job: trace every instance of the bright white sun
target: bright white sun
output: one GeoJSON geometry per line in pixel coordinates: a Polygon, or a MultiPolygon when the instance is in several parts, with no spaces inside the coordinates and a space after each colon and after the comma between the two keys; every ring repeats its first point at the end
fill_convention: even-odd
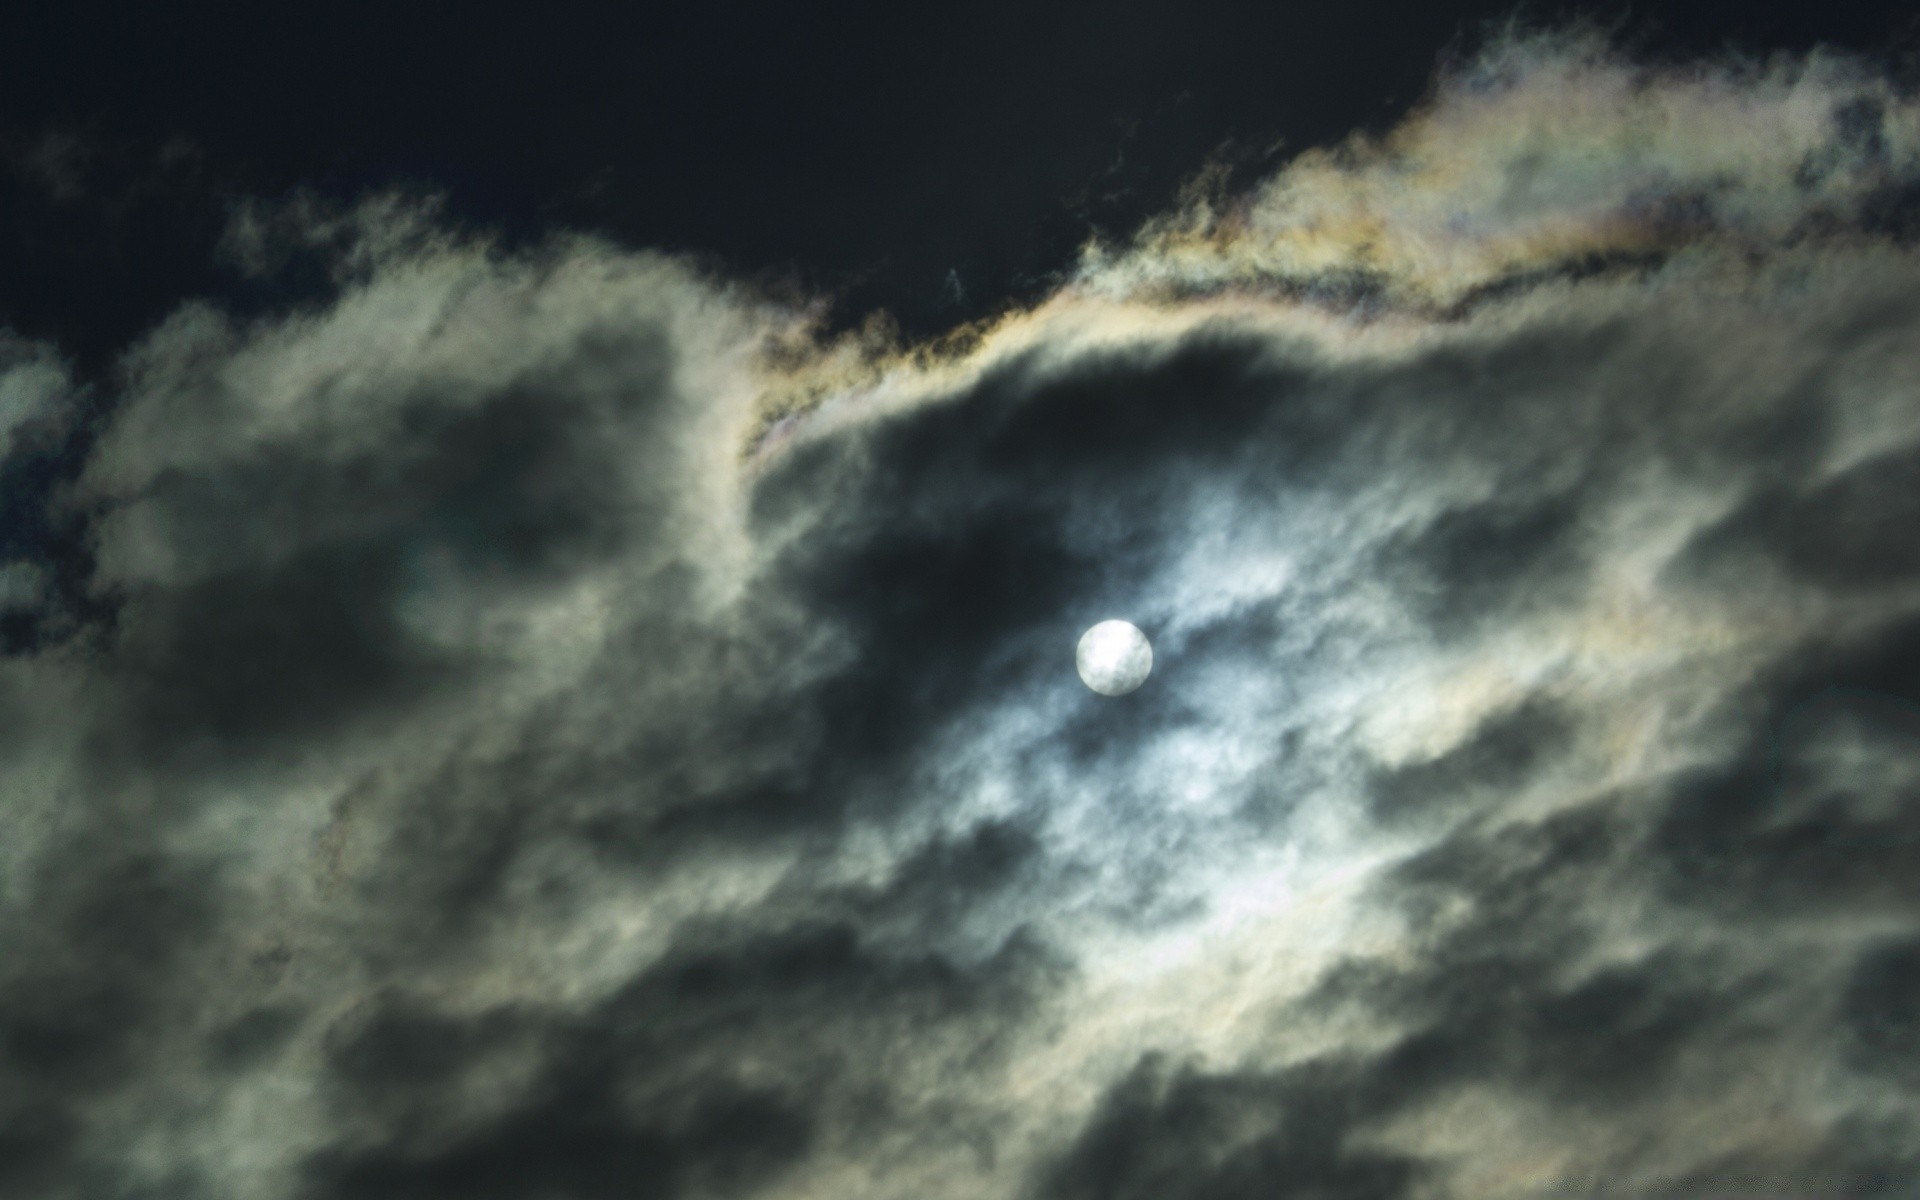
{"type": "Polygon", "coordinates": [[[1076,665],[1080,676],[1089,688],[1103,695],[1116,696],[1131,692],[1143,684],[1152,669],[1152,648],[1146,636],[1134,625],[1124,620],[1114,619],[1096,624],[1084,633],[1078,643],[1076,665]]]}

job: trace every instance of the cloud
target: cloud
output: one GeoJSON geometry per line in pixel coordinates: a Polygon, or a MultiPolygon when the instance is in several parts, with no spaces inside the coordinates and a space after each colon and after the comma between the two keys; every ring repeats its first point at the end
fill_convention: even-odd
{"type": "Polygon", "coordinates": [[[44,442],[62,432],[62,425],[70,418],[74,388],[64,365],[50,347],[8,335],[0,341],[0,462],[31,448],[30,442],[44,442]]]}
{"type": "MultiPolygon", "coordinates": [[[[926,348],[821,338],[813,315],[661,257],[572,236],[514,252],[447,228],[419,201],[243,210],[228,249],[261,273],[304,253],[327,258],[337,292],[322,304],[247,320],[189,303],[127,351],[105,415],[48,501],[87,524],[90,592],[58,635],[1,659],[0,1046],[0,1178],[11,1194],[350,1197],[830,1196],[1205,1197],[1896,1195],[1910,1190],[1920,1135],[1908,1046],[1916,921],[1911,806],[1920,567],[1904,540],[1920,437],[1913,359],[1920,266],[1879,203],[1910,179],[1911,105],[1863,64],[1823,57],[1748,68],[1642,68],[1577,36],[1507,42],[1452,71],[1399,133],[1296,162],[1233,209],[1176,213],[1039,305],[926,348]],[[1155,640],[1155,676],[1126,698],[1093,696],[1071,668],[1079,632],[1122,615],[1155,640]]],[[[47,414],[72,390],[46,351],[18,370],[47,414]]]]}
{"type": "Polygon", "coordinates": [[[1642,265],[1692,250],[1771,252],[1785,243],[1855,236],[1903,220],[1920,160],[1920,115],[1895,81],[1866,63],[1832,52],[1708,64],[1631,62],[1598,32],[1515,30],[1440,76],[1424,106],[1382,138],[1357,136],[1339,146],[1308,152],[1245,196],[1226,198],[1201,187],[1187,207],[1148,224],[1129,250],[1092,247],[1082,268],[1083,285],[1102,291],[1148,288],[1184,295],[1237,287],[1379,298],[1443,312],[1544,272],[1642,265]]]}

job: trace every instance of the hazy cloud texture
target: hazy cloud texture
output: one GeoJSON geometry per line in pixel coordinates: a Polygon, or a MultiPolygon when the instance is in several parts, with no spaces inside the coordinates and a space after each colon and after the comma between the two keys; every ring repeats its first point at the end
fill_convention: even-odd
{"type": "Polygon", "coordinates": [[[25,542],[0,569],[0,609],[41,612],[0,666],[0,1192],[21,1197],[441,1198],[672,1197],[1349,1198],[1908,1196],[1920,1184],[1920,564],[1920,268],[1906,223],[1920,162],[1920,107],[1868,65],[1838,57],[1651,68],[1571,36],[1511,40],[1452,70],[1396,133],[1307,156],[1239,199],[1204,192],[1125,247],[1096,247],[1055,296],[928,348],[818,337],[813,316],[672,260],[579,237],[507,254],[403,200],[245,208],[226,251],[252,273],[322,253],[337,290],[310,308],[249,319],[191,302],[130,348],[92,426],[53,348],[0,347],[0,452],[11,480],[78,446],[67,477],[6,495],[87,528],[91,567],[78,590],[25,542]],[[1094,696],[1072,673],[1078,633],[1122,615],[1154,639],[1155,675],[1129,697],[1094,696]]]}

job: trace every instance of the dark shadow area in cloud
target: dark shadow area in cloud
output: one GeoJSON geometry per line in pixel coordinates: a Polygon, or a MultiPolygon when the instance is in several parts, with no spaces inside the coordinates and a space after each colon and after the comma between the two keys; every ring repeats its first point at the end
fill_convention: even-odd
{"type": "Polygon", "coordinates": [[[270,575],[238,573],[145,599],[137,617],[122,626],[133,643],[126,663],[137,675],[128,695],[136,698],[135,719],[121,731],[139,738],[141,760],[225,754],[227,748],[271,737],[325,738],[350,718],[407,711],[422,697],[467,675],[464,662],[438,661],[430,648],[417,646],[393,611],[401,582],[395,562],[385,553],[352,550],[306,553],[285,561],[270,575]]]}
{"type": "Polygon", "coordinates": [[[362,1148],[328,1150],[308,1164],[311,1196],[374,1199],[591,1197],[634,1188],[662,1197],[748,1190],[795,1166],[820,1138],[879,1138],[898,1117],[897,1105],[925,1099],[897,1093],[896,1067],[942,1043],[957,1049],[960,1070],[991,1070],[1004,1034],[1022,1026],[1050,989],[1059,966],[1030,942],[1012,942],[991,958],[964,970],[936,955],[871,949],[851,924],[762,926],[756,913],[737,927],[689,930],[675,950],[608,999],[576,1013],[517,1010],[462,1019],[415,1008],[393,996],[335,1042],[329,1079],[343,1114],[377,1114],[378,1140],[362,1148]],[[530,1051],[539,1062],[526,1084],[501,1086],[484,1075],[490,1056],[530,1051]],[[463,1125],[448,1117],[477,1090],[489,1115],[463,1125]]]}
{"type": "Polygon", "coordinates": [[[1042,844],[1028,824],[1009,818],[985,820],[959,833],[933,839],[901,860],[882,883],[831,897],[834,908],[845,908],[856,926],[913,947],[959,942],[967,949],[995,936],[1003,922],[1020,926],[1058,881],[1042,844]]]}
{"type": "Polygon", "coordinates": [[[1813,647],[1782,665],[1737,704],[1750,716],[1744,747],[1720,767],[1697,769],[1671,781],[1646,847],[1664,871],[1663,885],[1686,902],[1740,913],[1773,916],[1820,911],[1902,911],[1914,902],[1920,871],[1920,703],[1902,693],[1920,676],[1920,624],[1906,622],[1840,646],[1813,647]],[[1849,761],[1831,755],[1850,741],[1854,747],[1849,761]]]}
{"type": "Polygon", "coordinates": [[[1846,1048],[1851,1065],[1857,1070],[1883,1077],[1909,1093],[1920,1093],[1920,939],[1902,939],[1872,945],[1860,956],[1845,990],[1842,1003],[1844,1027],[1851,1043],[1846,1048]]]}
{"type": "Polygon", "coordinates": [[[1379,771],[1369,787],[1373,816],[1386,823],[1413,827],[1441,825],[1486,802],[1489,796],[1514,793],[1572,747],[1578,732],[1577,716],[1549,699],[1535,695],[1518,706],[1485,718],[1466,739],[1436,758],[1379,771]]]}
{"type": "Polygon", "coordinates": [[[96,830],[62,845],[22,887],[34,927],[7,931],[12,951],[0,966],[0,1066],[11,1083],[0,1105],[0,1181],[27,1194],[91,1178],[91,1167],[79,1153],[91,1106],[153,1071],[153,1048],[167,1025],[177,1018],[194,949],[220,926],[220,898],[194,864],[115,844],[96,830]]]}
{"type": "Polygon", "coordinates": [[[284,1050],[303,1022],[305,1016],[296,1005],[259,1005],[220,1028],[208,1039],[207,1060],[212,1067],[220,1071],[241,1072],[271,1060],[284,1050]]]}
{"type": "Polygon", "coordinates": [[[511,1116],[482,1136],[434,1155],[366,1157],[316,1167],[313,1195],[388,1200],[532,1200],[546,1197],[585,1200],[634,1189],[669,1200],[698,1187],[737,1191],[792,1163],[807,1147],[808,1123],[803,1110],[766,1095],[715,1084],[686,1111],[661,1122],[627,1117],[607,1080],[587,1078],[555,1084],[543,1101],[511,1116]]]}
{"type": "Polygon", "coordinates": [[[1348,1064],[1328,1060],[1277,1073],[1206,1073],[1148,1057],[1116,1084],[1061,1158],[1049,1167],[1028,1191],[1037,1200],[1265,1200],[1278,1194],[1308,1200],[1389,1200],[1416,1195],[1425,1172],[1416,1160],[1351,1144],[1369,1114],[1360,1097],[1366,1086],[1348,1064]]]}
{"type": "Polygon", "coordinates": [[[1360,960],[1335,968],[1318,986],[1308,1004],[1333,1012],[1353,1006],[1403,1031],[1393,1046],[1364,1064],[1377,1099],[1397,1107],[1471,1081],[1499,1083],[1566,1109],[1617,1110],[1657,1096],[1679,1051],[1738,1026],[1741,984],[1716,964],[1662,952],[1596,969],[1582,968],[1596,945],[1623,875],[1631,875],[1634,848],[1603,813],[1578,809],[1532,825],[1492,830],[1462,829],[1396,868],[1386,882],[1386,900],[1409,915],[1422,935],[1423,952],[1412,965],[1360,960]]]}
{"type": "Polygon", "coordinates": [[[246,447],[231,461],[197,472],[167,470],[139,491],[136,503],[156,518],[154,551],[200,569],[199,577],[169,586],[130,584],[103,591],[120,609],[117,628],[128,710],[120,732],[147,762],[284,740],[321,739],[374,714],[408,712],[430,695],[475,684],[489,665],[467,646],[444,646],[422,627],[451,619],[432,610],[445,601],[484,607],[558,585],[640,541],[655,539],[664,496],[636,504],[623,482],[633,467],[605,436],[611,425],[658,426],[668,417],[671,360],[661,339],[644,331],[624,344],[582,344],[571,377],[527,381],[480,402],[427,389],[402,399],[394,434],[342,456],[289,440],[246,447]],[[594,370],[623,370],[624,386],[608,398],[591,386],[594,370]],[[408,604],[426,605],[426,616],[408,616],[408,604]]]}
{"type": "Polygon", "coordinates": [[[1581,600],[1594,553],[1579,525],[1585,513],[1574,497],[1529,498],[1520,504],[1490,503],[1447,511],[1419,531],[1386,543],[1380,550],[1381,572],[1397,577],[1403,593],[1441,638],[1464,638],[1558,607],[1568,607],[1581,600]]]}
{"type": "Polygon", "coordinates": [[[1778,564],[1798,579],[1843,593],[1897,585],[1920,575],[1920,550],[1906,533],[1920,523],[1920,456],[1902,452],[1865,462],[1830,480],[1803,491],[1777,487],[1761,491],[1712,529],[1703,531],[1686,552],[1692,569],[1735,572],[1759,559],[1778,564]]]}

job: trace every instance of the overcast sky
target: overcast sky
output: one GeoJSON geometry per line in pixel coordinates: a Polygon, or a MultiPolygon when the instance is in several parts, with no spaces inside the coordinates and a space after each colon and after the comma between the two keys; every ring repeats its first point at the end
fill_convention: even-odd
{"type": "Polygon", "coordinates": [[[0,1193],[36,1200],[862,1200],[1443,1200],[1913,1197],[1920,1189],[1920,111],[1904,18],[1868,9],[1690,9],[1655,26],[1364,4],[1310,14],[1203,6],[610,25],[531,12],[513,26],[44,14],[6,94],[0,428],[0,1193]],[[1074,673],[1080,633],[1120,617],[1152,640],[1153,672],[1137,691],[1103,696],[1074,673]]]}

